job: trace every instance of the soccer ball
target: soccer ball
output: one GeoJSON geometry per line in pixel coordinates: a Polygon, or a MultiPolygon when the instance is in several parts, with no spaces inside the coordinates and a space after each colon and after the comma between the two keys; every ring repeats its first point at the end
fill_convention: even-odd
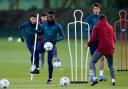
{"type": "Polygon", "coordinates": [[[59,61],[57,61],[53,63],[53,66],[56,68],[60,68],[61,66],[61,62],[59,61]]]}
{"type": "Polygon", "coordinates": [[[13,41],[13,37],[8,37],[8,41],[10,42],[13,41]]]}
{"type": "Polygon", "coordinates": [[[17,42],[20,43],[22,42],[20,37],[19,39],[18,37],[17,42]]]}
{"type": "Polygon", "coordinates": [[[0,87],[3,88],[8,88],[10,83],[9,82],[7,79],[4,79],[0,81],[0,87]]]}
{"type": "Polygon", "coordinates": [[[44,49],[47,51],[51,51],[53,48],[53,44],[50,42],[46,42],[44,45],[44,49]]]}
{"type": "Polygon", "coordinates": [[[68,77],[62,77],[60,80],[60,85],[62,86],[66,86],[70,84],[70,79],[69,81],[68,77]]]}

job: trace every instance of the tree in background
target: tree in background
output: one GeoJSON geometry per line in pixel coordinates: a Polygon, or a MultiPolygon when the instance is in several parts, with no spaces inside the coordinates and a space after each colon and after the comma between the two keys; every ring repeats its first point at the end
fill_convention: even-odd
{"type": "Polygon", "coordinates": [[[80,0],[62,0],[62,7],[69,8],[73,7],[80,8],[80,0]]]}
{"type": "Polygon", "coordinates": [[[128,8],[128,0],[115,0],[115,3],[118,5],[116,6],[122,9],[123,8],[128,8]]]}
{"type": "Polygon", "coordinates": [[[50,0],[42,0],[43,6],[43,8],[49,8],[50,6],[50,0]]]}
{"type": "MultiPolygon", "coordinates": [[[[51,8],[49,7],[56,8],[61,8],[59,7],[64,8],[79,8],[86,9],[84,8],[88,9],[88,7],[94,3],[98,2],[99,3],[101,4],[103,8],[107,9],[109,5],[109,9],[113,8],[118,9],[120,9],[127,8],[128,4],[128,0],[39,0],[40,2],[41,3],[42,3],[43,8],[51,8]]],[[[13,9],[19,9],[20,7],[20,2],[25,2],[23,3],[29,4],[30,7],[30,3],[28,3],[28,0],[0,0],[0,4],[4,5],[3,4],[3,3],[7,5],[7,3],[9,3],[8,6],[6,6],[6,8],[9,7],[8,8],[12,10],[13,9]]],[[[36,0],[29,0],[30,2],[34,2],[32,1],[36,2],[36,0]]]]}
{"type": "Polygon", "coordinates": [[[9,0],[9,7],[11,10],[14,9],[19,9],[20,1],[21,0],[9,0]]]}

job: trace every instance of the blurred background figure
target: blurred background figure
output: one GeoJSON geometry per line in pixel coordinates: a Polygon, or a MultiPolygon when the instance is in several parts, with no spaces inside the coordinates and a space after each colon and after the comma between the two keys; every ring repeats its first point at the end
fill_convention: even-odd
{"type": "MultiPolygon", "coordinates": [[[[44,12],[42,12],[40,16],[40,24],[42,24],[46,22],[47,20],[47,14],[44,12]]],[[[40,58],[42,65],[42,67],[46,66],[44,64],[44,56],[45,58],[44,54],[45,52],[41,53],[40,54],[40,58]]],[[[41,43],[43,42],[43,37],[42,36],[38,36],[38,42],[41,43]]]]}

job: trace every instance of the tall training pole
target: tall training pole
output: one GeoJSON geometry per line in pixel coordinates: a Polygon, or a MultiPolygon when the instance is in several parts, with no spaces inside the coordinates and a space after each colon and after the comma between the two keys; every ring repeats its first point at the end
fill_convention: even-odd
{"type": "MultiPolygon", "coordinates": [[[[32,70],[33,72],[34,70],[34,68],[35,64],[34,66],[35,58],[35,53],[37,40],[37,34],[35,32],[35,36],[34,45],[33,55],[32,68],[31,66],[32,70]]],[[[39,20],[39,15],[38,13],[36,19],[37,17],[36,28],[35,30],[38,30],[39,20]]],[[[33,80],[34,74],[31,73],[31,80],[33,80]]]]}

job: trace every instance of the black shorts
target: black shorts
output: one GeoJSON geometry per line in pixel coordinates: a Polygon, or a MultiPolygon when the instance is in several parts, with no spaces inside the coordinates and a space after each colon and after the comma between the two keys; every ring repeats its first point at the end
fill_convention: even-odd
{"type": "Polygon", "coordinates": [[[98,46],[98,41],[97,41],[91,46],[90,47],[90,52],[92,56],[96,50],[98,46]]]}

